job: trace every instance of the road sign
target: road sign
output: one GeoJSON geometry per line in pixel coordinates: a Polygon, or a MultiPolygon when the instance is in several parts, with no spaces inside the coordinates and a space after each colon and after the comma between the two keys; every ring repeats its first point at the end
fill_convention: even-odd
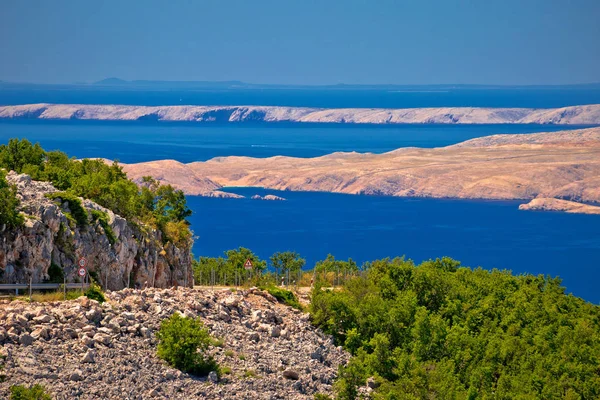
{"type": "Polygon", "coordinates": [[[86,269],[84,267],[80,267],[78,270],[78,274],[80,277],[84,277],[86,274],[86,269]]]}
{"type": "Polygon", "coordinates": [[[81,257],[80,259],[79,257],[78,263],[79,267],[84,268],[87,266],[87,259],[85,257],[81,257]]]}
{"type": "Polygon", "coordinates": [[[244,268],[247,270],[251,270],[253,268],[253,264],[251,260],[249,259],[247,259],[244,265],[244,268]]]}

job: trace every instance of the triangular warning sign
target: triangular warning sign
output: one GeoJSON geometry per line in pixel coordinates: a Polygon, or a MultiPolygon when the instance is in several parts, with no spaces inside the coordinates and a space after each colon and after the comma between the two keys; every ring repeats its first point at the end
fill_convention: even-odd
{"type": "Polygon", "coordinates": [[[253,265],[251,260],[249,259],[247,259],[244,265],[245,269],[252,269],[253,265]]]}

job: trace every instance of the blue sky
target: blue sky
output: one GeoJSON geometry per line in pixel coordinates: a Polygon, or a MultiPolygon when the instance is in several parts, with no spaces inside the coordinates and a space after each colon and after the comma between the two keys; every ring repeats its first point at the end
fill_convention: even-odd
{"type": "Polygon", "coordinates": [[[240,80],[253,83],[315,84],[434,84],[445,83],[468,84],[556,84],[600,82],[600,0],[462,0],[361,1],[357,0],[267,0],[163,1],[1,0],[0,8],[0,80],[48,83],[90,82],[113,76],[125,79],[174,80],[240,80]]]}

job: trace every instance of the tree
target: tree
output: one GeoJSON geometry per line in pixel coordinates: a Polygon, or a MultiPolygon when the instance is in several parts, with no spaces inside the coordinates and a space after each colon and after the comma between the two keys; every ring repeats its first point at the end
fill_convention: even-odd
{"type": "Polygon", "coordinates": [[[26,139],[21,140],[17,139],[10,139],[8,145],[0,145],[0,167],[4,168],[9,171],[13,170],[18,173],[22,173],[25,166],[41,166],[45,158],[45,152],[38,143],[34,145],[26,139]]]}
{"type": "Polygon", "coordinates": [[[22,225],[24,221],[23,215],[19,211],[19,205],[20,203],[17,197],[17,188],[13,185],[9,185],[6,179],[6,173],[0,168],[0,226],[5,225],[12,228],[22,225]]]}
{"type": "Polygon", "coordinates": [[[270,257],[270,261],[276,272],[277,276],[279,270],[284,277],[289,271],[288,279],[289,281],[289,275],[293,275],[298,273],[303,268],[306,263],[306,260],[300,257],[299,253],[288,251],[283,252],[278,252],[274,254],[270,257]]]}
{"type": "Polygon", "coordinates": [[[252,273],[262,273],[266,268],[266,262],[262,260],[250,250],[243,247],[239,247],[238,249],[234,249],[226,251],[225,253],[227,257],[226,265],[233,271],[238,271],[240,274],[246,272],[244,267],[246,260],[251,260],[253,266],[252,273]]]}

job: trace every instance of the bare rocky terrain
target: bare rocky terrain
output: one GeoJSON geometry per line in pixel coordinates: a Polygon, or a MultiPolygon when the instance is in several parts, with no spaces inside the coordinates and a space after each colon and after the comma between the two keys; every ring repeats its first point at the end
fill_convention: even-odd
{"type": "MultiPolygon", "coordinates": [[[[428,149],[420,148],[404,148],[383,154],[359,153],[336,153],[314,158],[298,158],[279,156],[267,158],[233,157],[222,157],[203,162],[184,164],[171,160],[122,165],[130,178],[139,179],[145,175],[151,175],[192,195],[213,195],[214,191],[227,186],[246,186],[295,191],[318,191],[351,194],[470,199],[519,199],[552,198],[577,202],[600,203],[600,127],[578,130],[516,135],[496,135],[474,139],[448,147],[428,149]],[[171,168],[175,162],[178,168],[171,168]]],[[[588,207],[570,208],[577,212],[588,212],[588,207]]]]}
{"type": "Polygon", "coordinates": [[[42,103],[0,107],[0,118],[10,118],[113,120],[189,121],[198,122],[245,122],[250,121],[273,122],[332,123],[404,124],[408,123],[419,124],[574,124],[589,125],[600,124],[600,105],[584,105],[550,109],[453,107],[395,109],[363,108],[328,109],[318,108],[269,106],[154,106],[55,104],[42,103]]]}
{"type": "Polygon", "coordinates": [[[312,399],[315,393],[331,394],[338,366],[347,362],[349,354],[334,345],[332,340],[310,324],[308,315],[279,303],[266,292],[250,289],[233,292],[228,289],[216,291],[193,289],[148,289],[141,290],[126,289],[107,293],[108,301],[102,304],[84,297],[72,301],[45,303],[29,303],[18,301],[0,303],[0,359],[0,376],[0,398],[7,398],[10,385],[39,383],[47,387],[55,399],[148,399],[159,398],[182,399],[312,399]],[[162,320],[176,312],[191,317],[199,317],[214,337],[222,340],[222,345],[213,346],[210,350],[221,367],[231,367],[231,373],[222,375],[221,379],[198,378],[172,368],[156,357],[156,332],[162,320]]]}
{"type": "Polygon", "coordinates": [[[551,198],[536,198],[525,204],[519,206],[519,210],[540,211],[556,211],[570,213],[597,214],[600,215],[600,207],[596,206],[569,201],[551,198]]]}

